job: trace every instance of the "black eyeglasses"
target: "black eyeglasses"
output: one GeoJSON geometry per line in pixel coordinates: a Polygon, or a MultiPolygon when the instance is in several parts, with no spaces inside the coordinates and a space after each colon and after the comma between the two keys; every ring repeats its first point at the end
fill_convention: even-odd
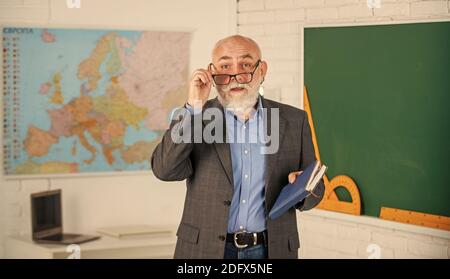
{"type": "MultiPolygon", "coordinates": [[[[258,60],[255,66],[253,71],[249,73],[240,73],[233,75],[226,74],[222,74],[212,75],[213,78],[216,85],[228,85],[233,77],[239,84],[246,84],[251,82],[253,78],[253,75],[258,67],[261,61],[262,60],[258,60]]],[[[209,66],[213,66],[212,62],[209,66]]]]}

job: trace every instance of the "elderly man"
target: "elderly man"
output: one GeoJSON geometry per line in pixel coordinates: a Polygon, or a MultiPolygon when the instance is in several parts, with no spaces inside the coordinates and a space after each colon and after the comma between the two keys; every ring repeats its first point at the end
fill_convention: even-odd
{"type": "Polygon", "coordinates": [[[186,179],[187,190],[182,219],[177,232],[178,239],[174,258],[229,258],[238,259],[297,258],[299,243],[295,210],[308,210],[320,203],[324,190],[323,180],[315,189],[315,195],[310,195],[278,218],[272,220],[266,217],[284,185],[294,182],[297,175],[316,159],[306,112],[299,109],[263,98],[258,92],[267,72],[267,62],[262,60],[260,48],[252,39],[234,34],[217,42],[212,52],[212,62],[207,68],[194,71],[191,78],[188,98],[182,116],[172,121],[171,126],[153,153],[151,163],[155,176],[164,181],[180,181],[186,179]],[[224,140],[214,141],[187,141],[182,142],[174,139],[173,129],[198,129],[205,130],[212,117],[201,116],[211,109],[217,109],[223,117],[215,117],[224,125],[217,125],[215,132],[220,134],[222,126],[224,133],[224,140]],[[279,142],[276,152],[263,152],[268,143],[255,136],[263,131],[276,131],[276,138],[279,142]],[[216,87],[218,94],[216,98],[208,100],[212,86],[216,87]],[[194,126],[198,117],[202,117],[200,122],[200,128],[194,126]],[[277,127],[271,127],[273,122],[277,127]]]}

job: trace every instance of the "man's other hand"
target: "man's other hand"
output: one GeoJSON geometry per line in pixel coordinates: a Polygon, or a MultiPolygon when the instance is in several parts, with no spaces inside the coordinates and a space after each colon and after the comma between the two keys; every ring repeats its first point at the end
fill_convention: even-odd
{"type": "Polygon", "coordinates": [[[298,171],[294,172],[291,172],[288,176],[288,180],[290,184],[293,184],[295,181],[297,176],[301,174],[304,171],[298,171]]]}

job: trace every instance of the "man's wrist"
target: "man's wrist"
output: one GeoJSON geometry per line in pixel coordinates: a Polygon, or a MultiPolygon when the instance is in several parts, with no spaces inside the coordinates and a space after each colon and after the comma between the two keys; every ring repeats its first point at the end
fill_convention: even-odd
{"type": "Polygon", "coordinates": [[[190,100],[190,98],[187,102],[187,106],[188,105],[193,108],[195,109],[199,109],[201,110],[203,106],[203,101],[198,99],[190,100]]]}
{"type": "Polygon", "coordinates": [[[202,112],[202,108],[200,106],[200,108],[192,106],[189,102],[190,101],[186,102],[185,106],[188,111],[189,111],[191,115],[196,115],[201,113],[202,112]]]}

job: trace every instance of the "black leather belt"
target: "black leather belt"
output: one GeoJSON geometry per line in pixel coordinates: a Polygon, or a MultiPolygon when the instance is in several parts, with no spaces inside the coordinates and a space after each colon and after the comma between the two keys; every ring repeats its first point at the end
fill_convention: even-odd
{"type": "Polygon", "coordinates": [[[232,233],[228,233],[227,236],[226,241],[234,244],[236,248],[241,248],[251,247],[259,244],[263,244],[267,245],[267,231],[265,231],[257,233],[252,233],[244,231],[240,231],[238,232],[232,233]]]}

